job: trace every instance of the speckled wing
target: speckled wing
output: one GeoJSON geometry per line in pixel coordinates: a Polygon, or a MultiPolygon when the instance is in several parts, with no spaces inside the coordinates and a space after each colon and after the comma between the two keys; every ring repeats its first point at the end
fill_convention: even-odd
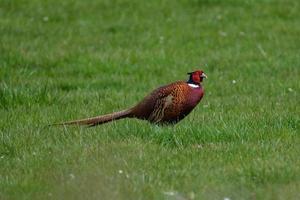
{"type": "Polygon", "coordinates": [[[171,105],[172,107],[173,101],[173,96],[174,95],[170,94],[169,95],[163,98],[157,99],[157,101],[155,103],[154,108],[148,119],[150,122],[157,123],[161,122],[165,117],[165,110],[170,108],[171,105]]]}
{"type": "Polygon", "coordinates": [[[154,123],[169,122],[176,121],[182,110],[183,103],[185,100],[186,95],[185,94],[186,87],[186,83],[182,82],[176,82],[176,83],[168,85],[168,86],[158,89],[158,91],[154,91],[156,94],[155,104],[151,113],[149,116],[148,120],[154,123]]]}

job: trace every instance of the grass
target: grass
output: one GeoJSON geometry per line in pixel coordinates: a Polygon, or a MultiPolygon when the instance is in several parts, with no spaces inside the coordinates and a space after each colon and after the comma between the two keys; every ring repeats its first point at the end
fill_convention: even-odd
{"type": "Polygon", "coordinates": [[[300,180],[299,137],[300,23],[299,2],[291,0],[235,0],[221,1],[217,0],[141,1],[136,0],[92,1],[66,0],[61,2],[29,0],[1,0],[0,5],[0,95],[0,199],[226,199],[299,199],[300,180]],[[116,111],[133,105],[154,88],[173,81],[187,78],[185,73],[201,67],[209,77],[204,83],[206,94],[199,106],[184,120],[173,127],[156,127],[144,121],[132,120],[123,120],[88,129],[77,127],[60,128],[44,126],[50,123],[90,116],[116,111]]]}

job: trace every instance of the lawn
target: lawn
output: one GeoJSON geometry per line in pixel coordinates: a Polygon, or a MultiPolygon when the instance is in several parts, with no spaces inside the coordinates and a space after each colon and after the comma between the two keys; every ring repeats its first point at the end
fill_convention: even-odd
{"type": "Polygon", "coordinates": [[[191,200],[195,199],[222,200],[253,199],[257,200],[300,199],[300,107],[299,103],[300,73],[300,2],[293,0],[156,0],[149,1],[131,0],[65,0],[60,2],[52,0],[1,0],[0,7],[0,199],[144,199],[191,200]],[[144,121],[126,119],[92,128],[76,127],[47,127],[52,123],[102,114],[120,110],[133,105],[156,87],[175,81],[188,79],[186,73],[196,69],[203,69],[209,78],[203,82],[206,92],[202,101],[188,117],[176,125],[159,127],[144,121]]]}

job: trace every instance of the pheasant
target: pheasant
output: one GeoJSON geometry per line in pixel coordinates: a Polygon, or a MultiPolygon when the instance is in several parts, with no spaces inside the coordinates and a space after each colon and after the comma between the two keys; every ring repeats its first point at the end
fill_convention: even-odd
{"type": "Polygon", "coordinates": [[[158,88],[153,91],[140,102],[135,106],[125,110],[95,117],[65,122],[57,124],[55,125],[83,125],[94,126],[106,123],[114,120],[118,120],[124,118],[135,118],[148,121],[155,124],[175,124],[181,120],[189,114],[196,106],[200,101],[204,94],[204,90],[201,84],[204,78],[208,78],[202,70],[198,70],[188,73],[189,77],[188,81],[178,81],[158,88]]]}

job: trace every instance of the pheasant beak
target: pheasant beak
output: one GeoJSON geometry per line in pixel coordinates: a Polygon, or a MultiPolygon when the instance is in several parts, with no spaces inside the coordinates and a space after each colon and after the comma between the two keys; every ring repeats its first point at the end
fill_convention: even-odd
{"type": "Polygon", "coordinates": [[[200,77],[203,78],[207,78],[206,74],[202,73],[200,77]]]}

